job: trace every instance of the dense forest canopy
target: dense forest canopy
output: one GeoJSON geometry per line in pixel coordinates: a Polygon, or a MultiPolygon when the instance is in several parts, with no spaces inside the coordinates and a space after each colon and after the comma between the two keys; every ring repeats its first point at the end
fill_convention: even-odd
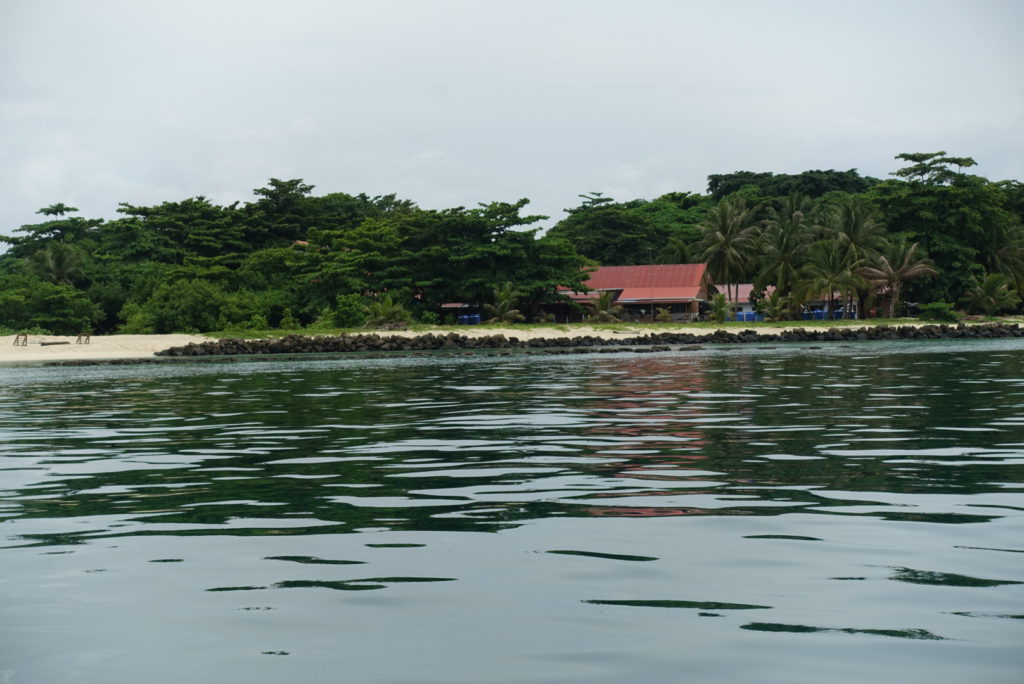
{"type": "Polygon", "coordinates": [[[78,216],[78,210],[61,202],[39,209],[40,222],[15,228],[0,259],[0,330],[163,332],[361,324],[372,311],[387,310],[400,319],[439,322],[443,302],[460,302],[536,318],[562,298],[559,286],[582,289],[589,266],[703,262],[718,285],[753,282],[774,317],[793,315],[803,303],[828,292],[855,298],[866,312],[874,299],[884,296],[891,316],[902,312],[899,301],[945,302],[988,314],[1016,309],[1024,283],[1024,184],[1014,180],[995,182],[969,173],[975,160],[938,153],[898,154],[900,165],[886,181],[861,176],[855,171],[814,170],[792,175],[743,171],[709,176],[707,194],[671,193],[652,199],[616,200],[596,192],[580,194],[578,204],[544,234],[534,224],[547,217],[526,214],[528,199],[434,210],[392,195],[313,194],[315,188],[299,179],[270,179],[248,203],[220,206],[201,196],[149,206],[120,205],[118,219],[106,221],[78,216]]]}

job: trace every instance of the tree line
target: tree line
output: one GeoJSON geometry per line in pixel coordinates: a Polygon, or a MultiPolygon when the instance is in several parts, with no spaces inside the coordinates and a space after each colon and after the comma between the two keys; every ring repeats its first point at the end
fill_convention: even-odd
{"type": "Polygon", "coordinates": [[[773,291],[760,302],[775,317],[793,316],[801,304],[828,291],[858,299],[864,312],[879,292],[892,291],[890,316],[900,313],[897,300],[945,302],[990,313],[1016,308],[1024,281],[1024,186],[1016,181],[993,182],[966,172],[975,161],[936,153],[898,155],[906,164],[885,181],[861,176],[854,170],[783,174],[740,172],[709,176],[708,194],[677,192],[649,200],[616,201],[597,192],[587,194],[545,233],[534,225],[547,217],[526,214],[527,199],[434,210],[391,195],[313,194],[314,187],[298,179],[270,179],[249,202],[220,206],[201,196],[147,207],[121,203],[117,220],[86,219],[61,202],[39,210],[41,222],[15,228],[0,259],[0,329],[74,334],[81,331],[151,333],[321,326],[354,327],[370,319],[443,322],[442,303],[464,302],[487,310],[503,320],[542,319],[546,308],[564,301],[559,286],[582,289],[589,268],[598,265],[705,262],[715,284],[753,282],[759,292],[773,291]]]}

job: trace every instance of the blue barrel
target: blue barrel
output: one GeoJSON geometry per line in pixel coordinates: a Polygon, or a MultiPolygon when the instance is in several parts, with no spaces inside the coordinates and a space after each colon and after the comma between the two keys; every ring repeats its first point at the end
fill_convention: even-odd
{"type": "Polygon", "coordinates": [[[825,320],[825,311],[819,309],[813,311],[814,320],[825,320]]]}
{"type": "Polygon", "coordinates": [[[744,316],[746,322],[754,322],[755,320],[755,313],[753,312],[746,312],[744,316]]]}
{"type": "Polygon", "coordinates": [[[467,316],[467,324],[472,325],[481,324],[481,314],[472,314],[467,316]]]}

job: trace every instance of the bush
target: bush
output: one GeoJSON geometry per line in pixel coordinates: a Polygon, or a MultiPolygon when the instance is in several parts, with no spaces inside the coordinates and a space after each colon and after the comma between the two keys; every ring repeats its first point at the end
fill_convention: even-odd
{"type": "Polygon", "coordinates": [[[128,311],[128,305],[122,311],[122,316],[126,321],[121,331],[131,322],[130,317],[134,313],[138,320],[152,324],[153,332],[160,333],[191,332],[203,332],[215,330],[223,323],[241,322],[220,319],[221,309],[227,302],[228,296],[221,288],[214,284],[200,279],[183,279],[159,285],[148,300],[137,309],[128,311]]]}
{"type": "Polygon", "coordinates": [[[718,323],[723,323],[729,315],[729,303],[723,293],[717,293],[712,297],[709,315],[712,321],[718,323]]]}
{"type": "Polygon", "coordinates": [[[437,325],[439,321],[439,315],[433,311],[426,310],[419,313],[419,321],[424,324],[429,325],[437,325]]]}
{"type": "Polygon", "coordinates": [[[363,298],[355,293],[336,296],[335,305],[330,314],[331,321],[336,327],[347,328],[362,327],[366,322],[366,313],[363,298]]]}
{"type": "Polygon", "coordinates": [[[283,330],[294,330],[299,329],[301,325],[298,320],[295,319],[290,308],[285,308],[283,312],[281,320],[278,327],[283,330]]]}
{"type": "Polygon", "coordinates": [[[944,323],[954,323],[959,321],[962,316],[952,309],[952,304],[942,301],[932,303],[919,305],[919,320],[944,323]]]}

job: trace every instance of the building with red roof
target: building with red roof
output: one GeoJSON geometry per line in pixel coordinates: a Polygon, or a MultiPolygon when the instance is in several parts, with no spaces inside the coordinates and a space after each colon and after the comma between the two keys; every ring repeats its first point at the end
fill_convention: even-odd
{"type": "Polygon", "coordinates": [[[622,307],[624,320],[652,320],[658,308],[668,309],[674,320],[693,320],[700,313],[700,303],[708,300],[708,284],[705,264],[658,264],[660,265],[602,266],[592,272],[585,284],[590,291],[585,293],[562,290],[573,301],[584,304],[592,302],[598,298],[602,292],[615,292],[614,303],[622,307]]]}

